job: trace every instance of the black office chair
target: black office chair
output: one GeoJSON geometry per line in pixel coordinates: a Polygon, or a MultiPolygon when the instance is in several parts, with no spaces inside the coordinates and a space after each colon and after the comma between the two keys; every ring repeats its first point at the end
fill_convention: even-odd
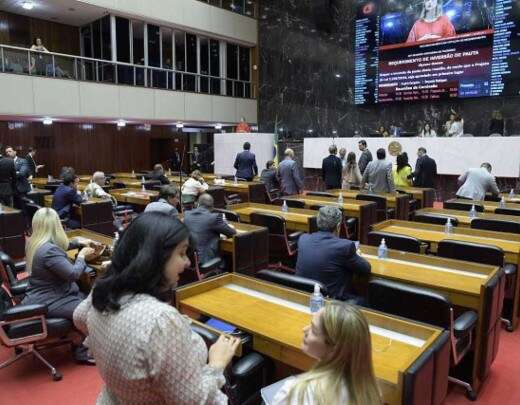
{"type": "Polygon", "coordinates": [[[391,218],[395,218],[395,209],[391,208],[387,208],[387,201],[385,197],[377,195],[371,194],[365,194],[361,193],[356,195],[356,199],[359,200],[375,202],[376,204],[376,209],[378,221],[383,221],[391,218]]]}
{"type": "MultiPolygon", "coordinates": [[[[408,318],[416,321],[428,323],[448,330],[450,334],[452,361],[453,366],[458,365],[471,348],[473,340],[473,333],[477,325],[477,314],[473,311],[466,311],[455,319],[453,306],[446,297],[433,291],[387,280],[376,279],[369,282],[368,295],[369,307],[387,313],[408,318]]],[[[450,381],[466,388],[468,398],[476,400],[476,394],[471,384],[453,377],[449,377],[450,381]]]]}
{"type": "Polygon", "coordinates": [[[376,231],[371,231],[368,235],[368,244],[372,246],[379,246],[383,237],[385,240],[386,246],[390,249],[405,251],[415,253],[425,253],[428,246],[427,244],[423,244],[420,240],[409,236],[395,234],[386,232],[376,231]]]}
{"type": "Polygon", "coordinates": [[[234,211],[224,209],[216,208],[212,211],[217,213],[221,213],[225,216],[226,220],[233,222],[240,222],[240,216],[234,211]]]}
{"type": "Polygon", "coordinates": [[[482,212],[485,210],[484,209],[483,205],[477,204],[472,204],[471,201],[467,203],[459,202],[453,202],[447,201],[443,203],[443,208],[464,211],[470,211],[472,206],[474,205],[477,212],[482,212]]]}
{"type": "Polygon", "coordinates": [[[28,287],[29,278],[19,280],[17,274],[25,271],[25,261],[16,263],[12,260],[10,256],[0,250],[0,279],[9,289],[17,302],[21,302],[28,287]]]}
{"type": "Polygon", "coordinates": [[[450,217],[452,226],[458,226],[459,222],[457,218],[446,215],[437,214],[429,213],[420,213],[414,215],[414,221],[423,223],[427,223],[441,225],[445,225],[450,217]]]}
{"type": "Polygon", "coordinates": [[[332,198],[338,198],[334,194],[326,192],[312,191],[310,191],[306,193],[306,195],[311,196],[316,196],[332,198]]]}
{"type": "Polygon", "coordinates": [[[261,270],[256,273],[255,277],[266,281],[285,286],[291,288],[309,293],[314,293],[314,285],[317,284],[320,286],[320,290],[324,297],[328,296],[328,292],[325,285],[318,281],[311,279],[297,276],[292,274],[288,274],[277,271],[269,270],[261,270]]]}
{"type": "Polygon", "coordinates": [[[489,265],[502,267],[505,274],[505,298],[508,302],[504,307],[503,320],[508,331],[512,331],[512,321],[513,311],[509,306],[513,304],[514,297],[516,286],[516,274],[518,270],[516,265],[511,263],[504,263],[504,253],[502,249],[497,246],[452,240],[447,239],[439,242],[437,250],[437,255],[443,257],[459,260],[469,261],[489,265]]]}
{"type": "Polygon", "coordinates": [[[265,188],[266,202],[270,204],[281,205],[282,201],[280,200],[281,192],[279,189],[269,189],[267,184],[265,184],[265,188]]]}
{"type": "Polygon", "coordinates": [[[487,201],[500,202],[502,198],[496,195],[492,195],[486,194],[484,200],[487,201]]]}
{"type": "MultiPolygon", "coordinates": [[[[343,217],[343,221],[340,230],[340,237],[342,237],[353,240],[357,240],[357,228],[358,222],[357,218],[349,217],[345,215],[342,208],[338,207],[342,212],[343,217]]],[[[328,205],[335,205],[331,203],[332,204],[315,204],[308,207],[312,210],[317,210],[328,205]]]]}
{"type": "Polygon", "coordinates": [[[511,215],[516,216],[520,216],[520,209],[502,208],[498,208],[494,210],[496,214],[511,215]]]}
{"type": "Polygon", "coordinates": [[[288,207],[294,208],[298,208],[302,209],[305,208],[305,202],[303,201],[289,199],[285,199],[285,201],[288,207]]]}
{"type": "Polygon", "coordinates": [[[504,232],[520,234],[520,222],[509,221],[505,220],[486,219],[480,218],[476,218],[471,221],[471,228],[502,232],[504,232]]]}

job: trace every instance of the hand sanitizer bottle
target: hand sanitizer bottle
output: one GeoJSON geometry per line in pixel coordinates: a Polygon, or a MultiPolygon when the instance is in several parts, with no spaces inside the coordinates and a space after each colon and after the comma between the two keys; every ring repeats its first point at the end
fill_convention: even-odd
{"type": "Polygon", "coordinates": [[[288,206],[286,202],[286,200],[284,200],[283,203],[282,208],[282,212],[288,212],[288,206]]]}
{"type": "Polygon", "coordinates": [[[234,185],[237,185],[238,183],[237,176],[234,176],[234,185]]]}
{"type": "Polygon", "coordinates": [[[340,192],[338,198],[338,205],[341,205],[342,206],[344,202],[343,196],[342,192],[340,192]]]}
{"type": "Polygon", "coordinates": [[[515,196],[514,188],[513,187],[510,191],[509,196],[510,198],[514,198],[515,196]]]}
{"type": "Polygon", "coordinates": [[[379,247],[378,248],[378,258],[381,259],[386,259],[388,254],[388,250],[387,248],[385,239],[383,238],[379,247]]]}
{"type": "Polygon", "coordinates": [[[451,234],[453,230],[453,224],[451,222],[451,218],[448,218],[446,223],[445,226],[445,233],[447,234],[451,234]]]}
{"type": "Polygon", "coordinates": [[[473,204],[470,211],[469,210],[469,214],[470,218],[476,218],[477,216],[477,212],[474,204],[473,204]]]}
{"type": "Polygon", "coordinates": [[[313,313],[318,312],[323,306],[324,308],[325,301],[323,296],[320,290],[320,286],[316,283],[314,286],[314,293],[311,295],[310,300],[310,312],[313,313]]]}
{"type": "Polygon", "coordinates": [[[506,201],[504,196],[502,196],[500,201],[499,204],[499,208],[506,208],[506,201]]]}

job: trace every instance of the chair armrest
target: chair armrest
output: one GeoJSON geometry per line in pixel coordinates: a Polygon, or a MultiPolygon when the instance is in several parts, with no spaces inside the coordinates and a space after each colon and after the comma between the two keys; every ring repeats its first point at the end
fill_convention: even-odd
{"type": "Polygon", "coordinates": [[[231,368],[231,374],[232,378],[237,379],[242,379],[247,378],[265,366],[266,360],[263,356],[257,353],[253,352],[240,358],[234,362],[231,368]]]}
{"type": "Polygon", "coordinates": [[[297,241],[301,235],[303,235],[304,232],[298,231],[300,232],[295,232],[288,235],[288,240],[292,242],[297,241]]]}
{"type": "Polygon", "coordinates": [[[26,262],[25,260],[23,261],[16,262],[15,261],[14,266],[16,273],[20,273],[25,271],[26,266],[26,262]]]}
{"type": "Polygon", "coordinates": [[[1,320],[6,321],[22,320],[26,318],[43,315],[47,314],[48,310],[47,306],[42,304],[33,304],[29,305],[17,305],[12,307],[5,310],[1,316],[1,320]]]}
{"type": "Polygon", "coordinates": [[[210,260],[206,262],[199,265],[199,269],[204,272],[206,272],[218,267],[222,262],[222,259],[218,257],[215,258],[210,260]]]}
{"type": "Polygon", "coordinates": [[[354,228],[357,224],[358,221],[357,218],[349,217],[347,218],[345,218],[345,223],[348,228],[354,228]]]}
{"type": "Polygon", "coordinates": [[[208,329],[194,323],[193,322],[190,326],[192,331],[196,333],[203,338],[203,339],[208,347],[210,346],[218,340],[219,336],[208,329]]]}
{"type": "Polygon", "coordinates": [[[506,276],[511,276],[517,273],[517,266],[511,263],[507,263],[502,267],[506,276]]]}
{"type": "Polygon", "coordinates": [[[230,194],[225,197],[228,199],[240,199],[240,198],[239,194],[230,194]]]}
{"type": "Polygon", "coordinates": [[[20,296],[25,294],[28,288],[29,284],[28,279],[25,279],[11,285],[10,289],[12,294],[15,296],[20,296]]]}
{"type": "Polygon", "coordinates": [[[477,314],[473,311],[467,311],[460,315],[454,322],[454,333],[457,338],[463,337],[469,333],[476,326],[477,320],[477,314]]]}

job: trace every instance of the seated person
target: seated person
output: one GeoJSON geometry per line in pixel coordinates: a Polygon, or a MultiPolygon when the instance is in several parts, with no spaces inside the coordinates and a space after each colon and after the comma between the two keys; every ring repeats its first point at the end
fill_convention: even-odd
{"type": "Polygon", "coordinates": [[[209,186],[204,180],[199,170],[194,170],[190,175],[190,177],[186,180],[182,186],[181,190],[182,196],[182,203],[194,203],[197,197],[201,194],[208,190],[209,186]]]}
{"type": "Polygon", "coordinates": [[[102,188],[106,182],[106,178],[104,172],[98,171],[93,174],[92,178],[92,182],[84,189],[84,194],[89,198],[95,198],[110,199],[114,203],[116,202],[114,198],[102,188]]]}
{"type": "Polygon", "coordinates": [[[261,174],[260,179],[266,185],[268,190],[279,189],[279,185],[277,177],[277,170],[275,165],[273,161],[269,160],[266,164],[266,169],[262,170],[261,174]]]}
{"type": "Polygon", "coordinates": [[[111,263],[103,277],[97,281],[90,295],[74,312],[75,326],[89,336],[89,345],[105,384],[97,400],[97,404],[203,404],[226,405],[228,401],[224,393],[220,390],[225,383],[224,370],[231,360],[240,340],[222,335],[208,351],[202,338],[191,330],[189,320],[171,305],[172,293],[182,272],[191,265],[186,252],[189,246],[189,230],[179,220],[163,213],[154,212],[143,214],[136,218],[124,232],[114,251],[111,263]]]}
{"type": "Polygon", "coordinates": [[[146,207],[144,212],[152,212],[154,211],[163,212],[169,215],[176,217],[178,216],[177,206],[179,203],[179,191],[176,185],[163,185],[160,189],[159,194],[159,198],[157,201],[149,203],[146,207]]]}
{"type": "Polygon", "coordinates": [[[197,208],[189,211],[185,211],[184,223],[189,230],[194,240],[196,249],[199,257],[200,263],[204,263],[218,256],[220,234],[230,237],[236,234],[236,230],[224,222],[223,215],[218,213],[213,213],[214,203],[213,197],[206,193],[200,196],[197,203],[197,208]]]}
{"type": "Polygon", "coordinates": [[[491,164],[487,162],[482,163],[480,168],[470,168],[458,178],[458,182],[461,186],[456,193],[456,197],[459,198],[480,201],[484,200],[487,192],[491,193],[495,196],[499,195],[500,192],[497,185],[495,177],[491,174],[492,168],[491,164]]]}
{"type": "Polygon", "coordinates": [[[310,234],[303,234],[298,241],[298,250],[296,268],[296,275],[318,281],[325,285],[331,298],[342,300],[360,300],[360,298],[349,294],[353,273],[369,274],[371,269],[370,264],[357,254],[354,242],[338,238],[342,217],[341,211],[336,206],[326,206],[319,209],[317,219],[318,232],[310,234]]]}
{"type": "Polygon", "coordinates": [[[71,229],[76,229],[81,227],[81,223],[79,218],[75,217],[73,207],[75,205],[80,205],[83,201],[82,195],[78,190],[79,178],[74,174],[73,170],[65,170],[62,175],[63,183],[58,186],[53,196],[52,207],[58,214],[61,219],[66,220],[67,227],[71,229]]]}
{"type": "Polygon", "coordinates": [[[304,329],[304,335],[302,343],[302,351],[317,361],[309,371],[294,377],[288,378],[271,403],[273,405],[348,404],[353,403],[363,405],[382,405],[382,399],[375,376],[372,359],[371,339],[368,324],[362,313],[356,307],[336,301],[328,304],[313,315],[311,324],[304,329]]]}
{"type": "MultiPolygon", "coordinates": [[[[92,270],[86,264],[85,258],[95,253],[92,247],[84,247],[80,250],[74,263],[69,260],[66,252],[69,248],[69,240],[63,228],[56,211],[50,208],[40,208],[35,214],[32,221],[32,234],[27,243],[26,250],[26,269],[29,275],[28,290],[22,304],[43,304],[48,306],[48,318],[64,318],[72,321],[75,308],[86,298],[80,291],[76,282],[82,274],[92,270]]],[[[85,348],[81,346],[75,349],[76,360],[83,362],[90,362],[85,348]]]]}
{"type": "Polygon", "coordinates": [[[154,166],[153,171],[150,176],[151,181],[152,180],[159,180],[163,186],[171,183],[170,182],[169,180],[165,175],[164,169],[161,164],[157,164],[155,165],[154,166]]]}

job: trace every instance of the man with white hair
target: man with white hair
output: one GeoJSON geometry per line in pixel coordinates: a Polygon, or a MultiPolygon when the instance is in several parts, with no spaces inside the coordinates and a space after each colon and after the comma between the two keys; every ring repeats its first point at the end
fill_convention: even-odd
{"type": "Polygon", "coordinates": [[[300,175],[299,169],[294,159],[294,151],[289,148],[285,150],[285,158],[279,165],[278,172],[279,182],[281,186],[281,190],[284,195],[288,195],[299,194],[303,189],[303,181],[300,175]]]}
{"type": "Polygon", "coordinates": [[[93,197],[97,198],[110,199],[114,201],[113,197],[102,188],[105,184],[106,180],[105,174],[101,171],[97,171],[93,174],[91,183],[84,189],[84,194],[89,198],[93,198],[93,197]]]}
{"type": "Polygon", "coordinates": [[[342,219],[342,212],[336,207],[331,205],[320,208],[317,218],[318,233],[304,234],[298,239],[298,254],[296,268],[296,275],[318,281],[326,286],[329,296],[334,299],[354,301],[359,303],[361,299],[351,294],[350,288],[354,274],[369,274],[371,269],[370,263],[357,254],[355,243],[347,239],[340,239],[338,235],[342,219]]]}

